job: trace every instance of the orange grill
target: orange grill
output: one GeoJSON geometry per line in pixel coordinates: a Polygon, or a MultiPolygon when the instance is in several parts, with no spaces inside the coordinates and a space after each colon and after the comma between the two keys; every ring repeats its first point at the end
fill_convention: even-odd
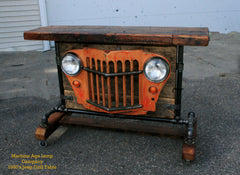
{"type": "Polygon", "coordinates": [[[165,57],[152,53],[146,53],[141,50],[105,51],[88,48],[83,49],[79,49],[67,51],[76,55],[81,61],[82,65],[82,69],[78,75],[72,76],[66,75],[72,87],[78,103],[84,106],[84,108],[96,111],[112,113],[127,113],[130,115],[134,115],[145,114],[149,111],[155,111],[156,107],[155,105],[162,88],[164,86],[170,75],[162,82],[158,83],[152,82],[147,79],[143,73],[144,63],[152,57],[161,57],[169,63],[165,57]],[[81,86],[79,87],[74,86],[74,82],[78,81],[81,86]],[[157,93],[152,93],[149,89],[153,87],[157,93]]]}
{"type": "Polygon", "coordinates": [[[95,58],[89,58],[88,56],[87,60],[87,67],[83,67],[88,73],[89,95],[89,99],[87,102],[98,107],[108,111],[112,111],[121,110],[141,108],[142,106],[140,101],[139,103],[139,74],[143,72],[139,70],[139,64],[137,60],[131,61],[133,60],[119,61],[121,60],[115,62],[111,61],[107,63],[105,61],[99,60],[95,58]]]}

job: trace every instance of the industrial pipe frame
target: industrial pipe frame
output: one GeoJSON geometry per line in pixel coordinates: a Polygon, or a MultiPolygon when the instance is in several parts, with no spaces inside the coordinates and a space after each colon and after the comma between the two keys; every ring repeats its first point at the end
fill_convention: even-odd
{"type": "Polygon", "coordinates": [[[194,112],[189,112],[187,118],[188,119],[182,119],[181,116],[181,104],[182,88],[183,66],[184,68],[183,59],[183,46],[178,45],[177,48],[177,58],[176,67],[177,69],[176,74],[175,101],[175,118],[173,119],[162,118],[150,117],[146,117],[142,115],[137,116],[125,115],[116,114],[112,114],[101,112],[90,111],[84,110],[70,109],[65,107],[65,99],[63,98],[64,94],[63,79],[62,75],[60,57],[59,46],[58,42],[55,42],[56,61],[57,65],[58,76],[59,84],[60,95],[61,101],[60,99],[60,104],[55,107],[48,112],[42,117],[41,121],[40,126],[46,128],[48,125],[48,119],[50,115],[56,112],[73,113],[84,114],[93,115],[104,116],[112,118],[129,119],[141,120],[158,122],[162,122],[185,125],[187,126],[187,134],[185,138],[184,137],[184,142],[188,145],[192,145],[196,143],[196,140],[194,131],[194,127],[197,121],[197,119],[194,112]]]}

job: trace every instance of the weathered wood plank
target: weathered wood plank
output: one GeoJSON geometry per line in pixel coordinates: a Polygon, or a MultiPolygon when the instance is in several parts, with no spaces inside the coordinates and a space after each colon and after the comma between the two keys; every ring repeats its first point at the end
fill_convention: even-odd
{"type": "Polygon", "coordinates": [[[35,135],[36,139],[41,140],[45,140],[59,127],[59,123],[57,122],[64,116],[62,115],[67,115],[65,114],[60,112],[56,112],[52,114],[48,119],[48,125],[49,123],[48,127],[44,128],[39,126],[36,130],[35,133],[35,135]]]}
{"type": "Polygon", "coordinates": [[[24,32],[24,38],[34,40],[49,40],[65,42],[79,42],[84,43],[119,44],[130,44],[137,45],[135,44],[154,45],[185,45],[204,46],[208,45],[209,39],[209,33],[208,28],[195,28],[173,27],[131,27],[109,26],[48,26],[46,27],[42,27],[32,30],[24,32]]]}
{"type": "Polygon", "coordinates": [[[58,122],[62,125],[71,125],[85,127],[89,128],[109,129],[119,131],[124,131],[137,133],[164,136],[180,137],[184,137],[186,132],[185,128],[172,127],[166,126],[159,126],[147,123],[143,123],[131,121],[132,122],[126,121],[121,121],[113,120],[115,121],[104,119],[105,118],[100,119],[92,118],[81,117],[79,116],[75,117],[67,116],[69,117],[65,117],[58,122]]]}
{"type": "Polygon", "coordinates": [[[147,115],[147,116],[154,117],[166,118],[173,119],[175,115],[175,110],[173,109],[168,109],[167,106],[170,105],[174,105],[175,103],[175,99],[169,98],[163,98],[159,97],[158,102],[156,104],[156,111],[154,112],[149,112],[147,115]]]}
{"type": "Polygon", "coordinates": [[[85,110],[85,108],[83,107],[84,106],[77,103],[77,99],[72,89],[70,90],[64,90],[64,92],[65,96],[69,96],[73,97],[73,100],[65,100],[66,106],[66,108],[75,109],[80,109],[85,110]]]}

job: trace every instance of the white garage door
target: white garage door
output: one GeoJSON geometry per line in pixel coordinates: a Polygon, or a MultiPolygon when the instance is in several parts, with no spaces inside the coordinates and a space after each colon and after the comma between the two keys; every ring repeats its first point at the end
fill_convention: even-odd
{"type": "Polygon", "coordinates": [[[43,48],[43,42],[41,41],[27,41],[23,39],[23,32],[27,30],[33,29],[41,26],[40,14],[39,5],[39,1],[37,0],[1,0],[0,3],[0,51],[17,51],[38,50],[42,50],[43,48]]]}

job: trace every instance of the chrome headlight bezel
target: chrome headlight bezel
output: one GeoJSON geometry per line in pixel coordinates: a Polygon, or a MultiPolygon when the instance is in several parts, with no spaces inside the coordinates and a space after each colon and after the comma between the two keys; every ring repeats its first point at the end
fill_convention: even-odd
{"type": "Polygon", "coordinates": [[[81,62],[79,57],[73,53],[68,53],[64,55],[61,62],[61,68],[64,73],[70,76],[74,76],[78,74],[80,72],[81,68],[81,62]],[[71,60],[76,63],[75,64],[74,66],[78,66],[77,67],[73,69],[76,69],[71,72],[68,70],[66,70],[66,67],[64,65],[64,61],[68,61],[65,59],[70,59],[68,58],[73,59],[71,60]]]}
{"type": "Polygon", "coordinates": [[[170,72],[170,69],[169,64],[166,60],[161,57],[153,57],[151,58],[145,62],[144,67],[144,71],[143,71],[145,76],[149,81],[157,83],[164,81],[168,76],[170,72]],[[151,78],[147,72],[146,73],[146,69],[149,63],[153,61],[156,61],[157,60],[159,61],[160,59],[161,64],[165,67],[166,71],[165,75],[158,79],[151,79],[151,78]]]}

